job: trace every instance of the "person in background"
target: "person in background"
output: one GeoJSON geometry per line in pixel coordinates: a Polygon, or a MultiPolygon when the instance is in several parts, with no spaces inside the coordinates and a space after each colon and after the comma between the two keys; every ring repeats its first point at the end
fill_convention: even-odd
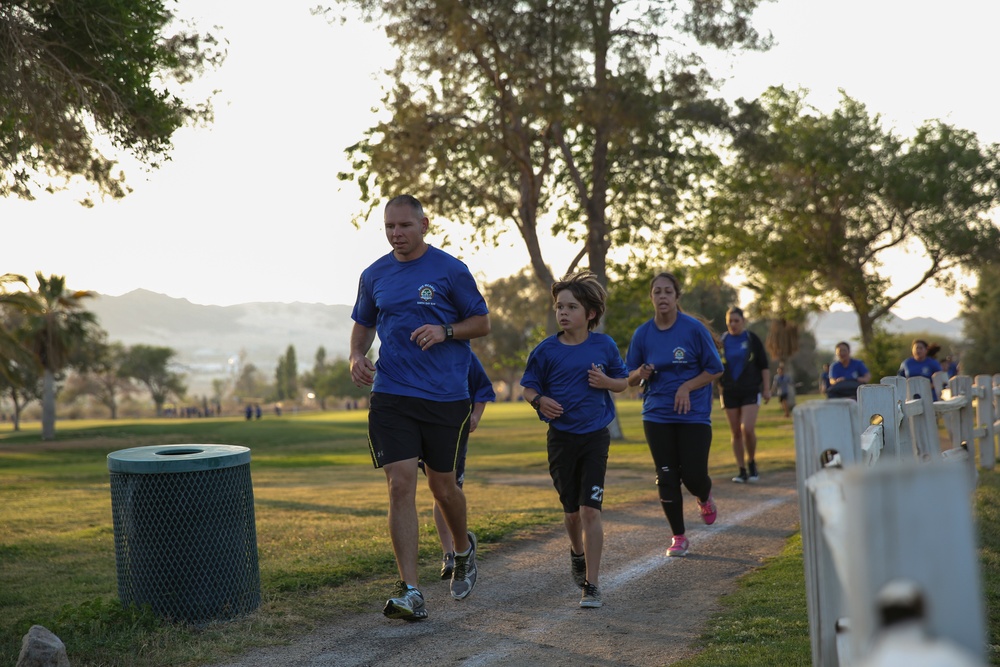
{"type": "Polygon", "coordinates": [[[350,371],[355,386],[372,386],[369,404],[369,445],[374,467],[384,469],[389,494],[389,530],[400,580],[382,612],[388,618],[416,621],[428,618],[424,597],[417,586],[419,531],[416,503],[418,460],[423,458],[428,484],[456,541],[455,565],[451,581],[451,597],[460,600],[469,596],[477,581],[476,537],[467,527],[467,502],[454,474],[458,447],[469,426],[470,404],[468,378],[471,353],[470,340],[490,333],[488,309],[468,266],[447,253],[428,245],[424,238],[430,225],[420,202],[409,194],[392,198],[384,207],[384,232],[393,250],[363,270],[352,315],[354,322],[350,343],[350,371]],[[381,342],[377,364],[366,357],[377,333],[381,342]]]}
{"type": "Polygon", "coordinates": [[[826,395],[830,387],[830,363],[823,363],[819,381],[819,389],[822,394],[826,395]]]}
{"type": "Polygon", "coordinates": [[[946,364],[945,364],[949,380],[954,377],[959,374],[959,364],[957,359],[951,355],[946,356],[946,364]]]}
{"type": "Polygon", "coordinates": [[[858,387],[862,384],[868,383],[871,378],[870,373],[863,361],[851,357],[850,345],[846,342],[842,341],[835,346],[836,361],[830,366],[830,387],[827,393],[829,398],[856,398],[858,387]]]}
{"type": "Polygon", "coordinates": [[[717,507],[712,495],[712,480],[708,473],[708,462],[712,436],[711,416],[713,399],[711,384],[722,375],[724,368],[714,339],[708,328],[696,318],[682,312],[679,303],[682,287],[674,275],[663,271],[651,281],[650,294],[654,315],[634,331],[626,356],[626,365],[629,370],[628,382],[629,386],[646,385],[642,413],[645,435],[656,470],[656,480],[660,501],[673,535],[666,554],[669,558],[685,556],[689,549],[683,512],[682,483],[696,498],[702,520],[709,526],[717,520],[717,507]]]}
{"type": "MultiPolygon", "coordinates": [[[[468,432],[463,434],[459,447],[458,458],[456,462],[456,480],[459,487],[464,489],[464,475],[469,435],[476,430],[484,412],[487,402],[496,402],[496,397],[492,383],[477,356],[472,353],[468,382],[472,406],[470,415],[468,432]]],[[[448,526],[441,509],[435,500],[433,508],[433,515],[443,552],[441,572],[441,579],[450,579],[454,570],[455,560],[454,538],[448,526]]],[[[419,467],[424,468],[422,460],[419,467]]]]}
{"type": "Polygon", "coordinates": [[[727,332],[722,335],[722,359],[724,370],[719,382],[721,387],[721,401],[730,427],[732,448],[739,472],[731,481],[738,483],[759,480],[759,473],[755,457],[757,441],[755,428],[762,396],[765,403],[770,400],[771,394],[769,363],[765,348],[758,336],[746,328],[746,321],[742,309],[734,306],[727,310],[727,332]]]}
{"type": "MultiPolygon", "coordinates": [[[[916,339],[912,341],[911,352],[911,357],[904,359],[899,368],[898,375],[906,378],[917,377],[924,377],[930,380],[934,373],[942,371],[940,363],[928,354],[929,345],[924,339],[916,339]]],[[[933,400],[937,400],[937,394],[932,385],[932,394],[933,400]]]]}
{"type": "Polygon", "coordinates": [[[610,438],[608,426],[615,418],[616,408],[609,392],[623,392],[627,387],[627,373],[616,343],[610,336],[594,331],[605,311],[606,293],[593,273],[584,270],[553,283],[551,290],[557,322],[561,331],[538,344],[529,355],[521,382],[524,398],[548,425],[547,450],[550,475],[564,511],[564,522],[570,541],[570,565],[574,583],[582,589],[580,608],[597,608],[603,605],[599,584],[599,571],[603,550],[604,533],[601,515],[610,438]]]}
{"type": "Polygon", "coordinates": [[[791,416],[791,410],[794,405],[794,387],[791,375],[785,372],[785,367],[784,363],[779,363],[775,375],[773,379],[772,394],[777,394],[785,416],[787,418],[791,416]]]}

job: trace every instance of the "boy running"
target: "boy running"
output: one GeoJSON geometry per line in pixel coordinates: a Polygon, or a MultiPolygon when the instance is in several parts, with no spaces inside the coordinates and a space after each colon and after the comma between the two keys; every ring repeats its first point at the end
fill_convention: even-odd
{"type": "Polygon", "coordinates": [[[555,313],[561,332],[544,340],[530,353],[521,382],[524,398],[538,413],[541,420],[549,423],[547,449],[550,473],[565,513],[564,521],[571,545],[571,569],[574,582],[582,588],[581,608],[595,608],[602,606],[599,584],[599,570],[603,546],[601,513],[610,437],[608,426],[615,417],[615,405],[608,391],[621,392],[627,387],[627,373],[616,343],[608,335],[591,331],[598,326],[605,309],[606,293],[593,273],[584,270],[556,282],[552,286],[555,313]]]}

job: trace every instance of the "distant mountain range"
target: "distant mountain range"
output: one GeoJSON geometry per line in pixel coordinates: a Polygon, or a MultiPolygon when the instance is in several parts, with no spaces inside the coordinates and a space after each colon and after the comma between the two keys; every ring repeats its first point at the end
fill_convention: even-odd
{"type": "Polygon", "coordinates": [[[120,341],[126,345],[143,344],[173,348],[177,353],[175,360],[186,375],[190,394],[210,394],[212,379],[226,378],[234,370],[242,350],[248,361],[269,377],[273,376],[279,358],[293,345],[301,372],[312,368],[317,350],[323,346],[330,360],[348,357],[350,335],[353,323],[350,317],[353,306],[299,303],[250,303],[227,306],[202,305],[141,289],[119,296],[99,295],[88,304],[88,309],[95,313],[111,341],[120,341]]]}
{"type": "MultiPolygon", "coordinates": [[[[232,372],[241,351],[245,351],[247,360],[269,377],[273,375],[278,359],[284,355],[289,345],[294,346],[300,371],[313,367],[316,351],[323,346],[330,360],[348,357],[350,335],[353,323],[350,317],[352,306],[297,302],[291,303],[260,302],[225,306],[202,305],[141,289],[119,296],[99,295],[88,304],[111,339],[128,345],[141,344],[169,347],[177,351],[176,361],[186,374],[190,393],[201,395],[210,393],[212,380],[226,377],[232,372]]],[[[808,323],[821,349],[831,349],[838,340],[855,341],[858,335],[856,316],[848,312],[832,312],[812,316],[808,323]]],[[[886,325],[892,331],[962,339],[961,321],[940,322],[931,318],[894,319],[886,325]]]]}
{"type": "MultiPolygon", "coordinates": [[[[856,314],[852,312],[837,311],[810,315],[807,321],[807,327],[815,335],[818,349],[829,349],[831,353],[836,343],[843,340],[849,342],[854,348],[859,340],[860,334],[856,314]]],[[[934,337],[946,337],[953,341],[959,341],[964,339],[962,320],[957,318],[946,322],[927,317],[905,319],[891,316],[881,322],[888,331],[895,333],[926,334],[932,343],[934,337]]]]}

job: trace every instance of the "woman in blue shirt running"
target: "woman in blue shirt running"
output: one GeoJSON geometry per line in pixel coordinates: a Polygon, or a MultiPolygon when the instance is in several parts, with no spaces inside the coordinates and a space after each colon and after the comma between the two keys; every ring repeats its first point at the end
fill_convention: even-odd
{"type": "Polygon", "coordinates": [[[628,384],[634,386],[644,383],[643,422],[646,438],[656,469],[659,497],[674,537],[665,555],[673,557],[686,555],[689,547],[683,513],[682,484],[696,497],[703,522],[713,524],[718,513],[711,493],[712,481],[708,473],[708,462],[711,440],[712,382],[722,375],[723,365],[713,337],[705,325],[697,319],[682,312],[678,303],[681,293],[679,281],[671,274],[665,272],[657,275],[651,283],[650,297],[654,308],[654,317],[638,327],[633,335],[626,357],[626,366],[629,371],[628,384]]]}

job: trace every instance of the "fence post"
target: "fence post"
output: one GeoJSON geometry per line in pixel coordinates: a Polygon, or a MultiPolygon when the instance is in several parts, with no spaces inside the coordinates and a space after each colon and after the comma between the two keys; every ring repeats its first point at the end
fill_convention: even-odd
{"type": "Polygon", "coordinates": [[[864,463],[869,464],[876,462],[883,456],[887,456],[891,459],[897,459],[901,456],[898,433],[898,409],[896,390],[892,384],[866,384],[859,387],[858,393],[859,416],[861,425],[865,428],[862,438],[863,450],[869,437],[878,437],[880,441],[874,444],[880,450],[876,452],[868,451],[864,463]]]}
{"type": "MultiPolygon", "coordinates": [[[[931,391],[931,382],[925,377],[911,377],[906,382],[906,395],[907,399],[905,412],[909,415],[910,424],[914,437],[914,443],[918,457],[922,460],[939,459],[941,452],[941,443],[938,428],[937,416],[931,391]]],[[[946,422],[950,415],[945,414],[946,422]]]]}
{"type": "MultiPolygon", "coordinates": [[[[955,378],[949,378],[946,371],[941,371],[933,374],[932,379],[933,386],[937,396],[937,401],[950,397],[954,397],[958,395],[957,387],[949,382],[955,378]]],[[[942,417],[950,442],[950,448],[955,448],[961,446],[961,441],[959,421],[957,415],[951,412],[943,412],[942,417]]]]}
{"type": "Polygon", "coordinates": [[[976,396],[975,431],[980,458],[979,464],[982,469],[993,469],[996,462],[995,419],[992,376],[983,374],[976,376],[974,392],[976,396]]]}
{"type": "Polygon", "coordinates": [[[951,640],[984,662],[986,642],[985,613],[976,548],[977,540],[970,503],[972,488],[970,479],[963,467],[934,462],[924,463],[900,460],[869,468],[857,467],[843,470],[844,493],[849,520],[846,527],[847,541],[854,552],[847,565],[850,573],[846,583],[851,627],[852,655],[859,656],[870,653],[878,626],[878,593],[891,581],[902,578],[914,582],[924,594],[928,629],[931,636],[951,640]]]}
{"type": "Polygon", "coordinates": [[[859,448],[860,421],[856,402],[850,399],[830,399],[823,401],[812,401],[797,407],[793,414],[795,436],[797,487],[799,500],[812,660],[813,667],[837,667],[837,622],[846,615],[846,602],[836,577],[831,575],[835,567],[832,555],[824,537],[817,502],[805,483],[815,473],[820,472],[835,454],[839,456],[843,465],[852,465],[860,460],[859,448]]]}

